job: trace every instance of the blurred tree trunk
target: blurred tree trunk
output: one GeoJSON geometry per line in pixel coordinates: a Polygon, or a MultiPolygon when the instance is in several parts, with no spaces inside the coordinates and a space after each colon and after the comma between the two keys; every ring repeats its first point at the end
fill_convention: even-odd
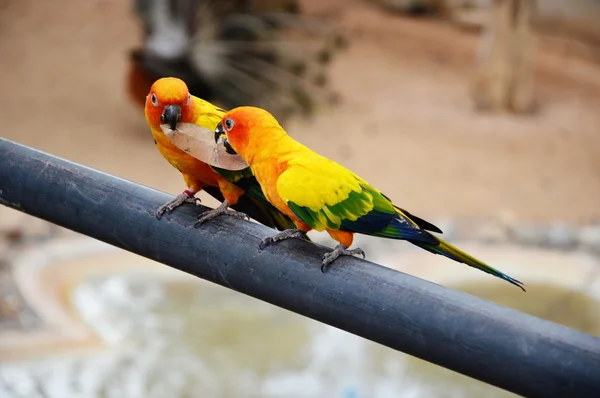
{"type": "Polygon", "coordinates": [[[531,24],[535,11],[535,0],[494,0],[490,20],[483,35],[478,63],[478,67],[472,87],[472,94],[477,108],[495,111],[507,109],[516,113],[522,113],[531,111],[534,105],[533,90],[533,73],[534,39],[531,24]]]}

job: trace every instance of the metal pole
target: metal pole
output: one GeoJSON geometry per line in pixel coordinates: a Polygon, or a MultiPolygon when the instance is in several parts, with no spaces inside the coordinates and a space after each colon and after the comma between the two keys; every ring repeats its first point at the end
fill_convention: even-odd
{"type": "MultiPolygon", "coordinates": [[[[153,211],[169,199],[168,195],[0,138],[0,203],[157,261],[199,277],[262,300],[518,394],[530,397],[600,397],[600,339],[565,327],[356,258],[341,258],[324,275],[320,271],[320,260],[326,249],[308,242],[293,239],[258,252],[258,240],[274,232],[258,224],[226,217],[207,223],[200,229],[193,229],[195,210],[187,205],[158,221],[153,211]]],[[[514,293],[527,297],[516,288],[514,293]]]]}

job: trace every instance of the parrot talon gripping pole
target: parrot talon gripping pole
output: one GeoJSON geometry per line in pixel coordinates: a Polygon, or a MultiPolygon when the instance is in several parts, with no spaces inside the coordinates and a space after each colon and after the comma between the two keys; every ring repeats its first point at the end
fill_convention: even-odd
{"type": "Polygon", "coordinates": [[[166,203],[160,207],[156,212],[156,218],[160,219],[165,212],[169,212],[169,213],[178,207],[185,203],[190,203],[198,205],[202,202],[199,198],[194,197],[194,193],[188,190],[186,190],[179,194],[172,200],[166,203]]]}
{"type": "Polygon", "coordinates": [[[277,242],[293,238],[297,238],[306,239],[306,231],[297,228],[295,229],[287,229],[281,232],[269,237],[264,238],[259,245],[259,250],[264,250],[268,246],[276,242],[277,242]]]}
{"type": "Polygon", "coordinates": [[[244,219],[249,219],[249,216],[245,213],[228,209],[230,203],[225,199],[217,208],[204,212],[202,215],[197,221],[194,226],[196,228],[208,221],[212,220],[217,217],[224,215],[232,216],[237,218],[244,219]]]}
{"type": "Polygon", "coordinates": [[[367,258],[366,257],[365,253],[362,249],[358,248],[352,249],[348,249],[344,244],[338,244],[333,251],[324,255],[321,268],[321,272],[325,273],[326,268],[332,263],[340,256],[347,256],[362,255],[363,259],[367,258]]]}

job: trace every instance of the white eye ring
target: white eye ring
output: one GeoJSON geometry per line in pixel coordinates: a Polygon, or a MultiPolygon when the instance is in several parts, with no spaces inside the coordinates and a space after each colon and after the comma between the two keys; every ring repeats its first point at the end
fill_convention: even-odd
{"type": "Polygon", "coordinates": [[[153,93],[151,96],[151,101],[154,106],[158,106],[158,100],[155,94],[153,93]]]}
{"type": "Polygon", "coordinates": [[[233,120],[229,118],[228,117],[225,121],[225,127],[227,131],[231,131],[235,124],[233,120]]]}

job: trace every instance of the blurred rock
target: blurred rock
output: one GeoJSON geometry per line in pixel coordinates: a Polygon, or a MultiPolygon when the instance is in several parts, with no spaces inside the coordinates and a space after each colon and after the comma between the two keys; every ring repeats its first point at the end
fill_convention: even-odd
{"type": "Polygon", "coordinates": [[[14,283],[8,261],[3,261],[0,257],[0,265],[3,265],[0,269],[0,330],[5,329],[19,329],[21,325],[20,318],[21,315],[25,306],[24,300],[18,292],[14,283]]]}
{"type": "Polygon", "coordinates": [[[13,245],[16,243],[31,240],[48,239],[60,232],[67,230],[41,219],[29,215],[7,207],[2,206],[0,209],[0,255],[3,251],[3,245],[13,245]]]}
{"type": "Polygon", "coordinates": [[[509,237],[507,228],[504,224],[493,222],[495,223],[482,223],[477,229],[475,238],[479,241],[487,243],[502,243],[508,241],[509,237]]]}
{"type": "Polygon", "coordinates": [[[577,241],[578,235],[576,228],[565,224],[555,223],[548,228],[544,234],[544,238],[542,242],[543,245],[557,248],[565,250],[568,249],[573,249],[577,245],[577,241]]]}
{"type": "MultiPolygon", "coordinates": [[[[46,326],[45,322],[30,308],[23,302],[19,312],[19,318],[20,326],[22,330],[29,331],[42,328],[42,327],[46,326]]],[[[19,299],[22,301],[24,299],[19,299]]]]}
{"type": "Polygon", "coordinates": [[[4,206],[0,206],[0,234],[6,233],[6,231],[11,231],[19,228],[23,214],[23,213],[8,207],[4,206]]]}
{"type": "Polygon", "coordinates": [[[7,293],[9,294],[4,294],[0,302],[0,320],[7,318],[11,318],[17,316],[19,307],[20,301],[19,297],[12,293],[7,293]]]}
{"type": "Polygon", "coordinates": [[[594,253],[600,254],[600,224],[597,224],[584,227],[580,230],[578,236],[578,240],[580,245],[582,249],[588,250],[594,253]]]}
{"type": "Polygon", "coordinates": [[[508,227],[508,236],[513,242],[525,245],[539,246],[542,245],[545,239],[545,228],[537,226],[531,225],[519,225],[515,226],[508,227]]]}
{"type": "Polygon", "coordinates": [[[9,242],[4,237],[0,236],[0,271],[4,268],[5,264],[2,262],[5,261],[8,254],[9,248],[9,242]]]}
{"type": "Polygon", "coordinates": [[[473,8],[465,8],[463,9],[453,9],[450,15],[451,21],[457,24],[461,28],[469,30],[478,30],[482,29],[489,18],[489,9],[473,8]]]}
{"type": "Polygon", "coordinates": [[[517,224],[519,220],[516,214],[512,211],[508,209],[502,209],[497,212],[497,218],[499,223],[500,223],[507,228],[512,225],[516,225],[517,224]]]}

